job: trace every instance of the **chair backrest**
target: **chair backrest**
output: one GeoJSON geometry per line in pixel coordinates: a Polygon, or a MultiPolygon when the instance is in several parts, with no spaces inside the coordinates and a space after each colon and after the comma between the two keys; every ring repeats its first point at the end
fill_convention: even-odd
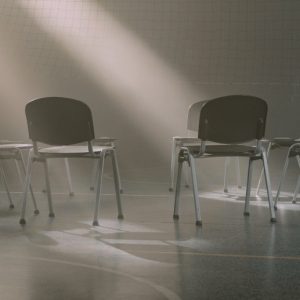
{"type": "Polygon", "coordinates": [[[202,106],[200,114],[198,137],[205,141],[210,141],[220,143],[243,143],[254,140],[259,140],[264,137],[266,123],[267,109],[267,104],[265,100],[252,96],[234,95],[216,98],[208,101],[202,106]]]}
{"type": "Polygon", "coordinates": [[[86,104],[80,101],[69,98],[57,97],[44,97],[31,101],[26,105],[25,109],[30,139],[35,142],[39,142],[51,145],[68,145],[94,140],[94,130],[91,110],[86,104]]]}
{"type": "Polygon", "coordinates": [[[187,125],[187,130],[192,131],[198,132],[199,126],[199,117],[202,106],[208,101],[199,101],[190,105],[189,110],[188,108],[187,125]]]}

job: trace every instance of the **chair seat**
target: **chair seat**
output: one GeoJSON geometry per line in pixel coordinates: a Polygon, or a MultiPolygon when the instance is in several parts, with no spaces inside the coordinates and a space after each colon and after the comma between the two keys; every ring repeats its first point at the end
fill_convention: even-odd
{"type": "MultiPolygon", "coordinates": [[[[39,148],[39,152],[41,155],[58,157],[61,156],[81,156],[88,155],[90,154],[89,150],[87,146],[79,145],[77,146],[62,146],[48,147],[40,149],[39,148]]],[[[105,150],[112,150],[113,148],[114,147],[104,146],[93,146],[93,152],[95,153],[99,153],[105,150]]]]}
{"type": "Polygon", "coordinates": [[[15,143],[11,143],[3,144],[0,143],[0,151],[3,150],[7,150],[22,149],[22,150],[31,149],[33,147],[32,144],[15,143]]]}
{"type": "Polygon", "coordinates": [[[290,138],[278,137],[279,138],[274,138],[269,141],[272,142],[272,149],[282,147],[289,147],[293,145],[293,144],[297,142],[297,140],[295,139],[290,138]]]}
{"type": "MultiPolygon", "coordinates": [[[[257,148],[255,146],[237,145],[207,145],[205,148],[205,153],[203,154],[204,158],[206,156],[219,156],[221,157],[226,156],[244,156],[248,157],[250,156],[254,156],[256,153],[257,148]]],[[[194,146],[191,146],[187,147],[193,154],[194,155],[196,155],[200,153],[200,147],[194,146]]]]}
{"type": "Polygon", "coordinates": [[[176,136],[172,138],[176,140],[175,141],[180,143],[183,144],[200,144],[201,142],[201,140],[195,137],[184,137],[176,136]]]}

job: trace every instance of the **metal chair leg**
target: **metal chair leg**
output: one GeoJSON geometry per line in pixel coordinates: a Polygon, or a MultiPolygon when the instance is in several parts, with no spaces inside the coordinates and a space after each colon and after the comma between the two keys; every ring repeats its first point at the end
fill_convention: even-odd
{"type": "Polygon", "coordinates": [[[241,179],[240,165],[240,161],[238,157],[235,160],[236,166],[236,170],[237,182],[237,186],[240,190],[242,188],[241,179]]]}
{"type": "Polygon", "coordinates": [[[72,182],[70,168],[69,162],[68,158],[64,158],[65,167],[66,171],[67,179],[68,183],[69,193],[70,196],[74,196],[74,194],[72,182]]]}
{"type": "Polygon", "coordinates": [[[96,200],[94,213],[93,226],[98,226],[99,224],[98,219],[98,215],[100,200],[102,184],[103,171],[104,169],[105,152],[101,152],[99,156],[97,170],[97,174],[96,179],[97,177],[96,194],[96,200]]]}
{"type": "Polygon", "coordinates": [[[121,200],[120,191],[121,191],[120,186],[120,180],[119,171],[116,154],[115,150],[112,150],[111,155],[112,160],[113,172],[115,188],[116,196],[118,211],[118,219],[124,219],[123,213],[122,210],[121,200]]]}
{"type": "Polygon", "coordinates": [[[0,168],[1,176],[3,183],[4,187],[6,191],[9,202],[9,208],[12,209],[14,208],[14,206],[10,192],[8,186],[6,178],[6,176],[3,165],[2,161],[1,160],[0,168]]]}
{"type": "Polygon", "coordinates": [[[224,173],[224,192],[227,193],[228,193],[228,169],[230,161],[230,158],[226,157],[228,158],[225,158],[224,173]]]}
{"type": "Polygon", "coordinates": [[[295,204],[296,204],[297,200],[297,196],[299,192],[300,188],[300,176],[299,174],[297,181],[296,187],[294,193],[292,203],[295,204]]]}
{"type": "Polygon", "coordinates": [[[195,161],[194,157],[190,154],[189,155],[189,159],[191,167],[192,181],[193,189],[194,203],[195,207],[196,223],[197,226],[201,226],[202,224],[200,208],[199,194],[198,187],[196,170],[195,161]]]}
{"type": "Polygon", "coordinates": [[[96,184],[97,186],[97,179],[98,165],[98,161],[94,161],[92,172],[90,186],[90,190],[93,191],[95,187],[96,184]]]}
{"type": "Polygon", "coordinates": [[[173,219],[175,220],[179,219],[179,202],[180,198],[181,184],[182,170],[184,158],[182,157],[181,156],[180,152],[178,158],[177,177],[175,189],[175,199],[174,206],[173,219]]]}
{"type": "MultiPolygon", "coordinates": [[[[29,184],[29,189],[34,208],[34,214],[39,214],[39,210],[38,210],[36,201],[33,191],[32,186],[33,185],[29,184]]],[[[25,176],[26,176],[25,162],[22,151],[20,149],[19,153],[21,164],[22,169],[25,176]]]]}
{"type": "Polygon", "coordinates": [[[270,180],[269,171],[268,165],[266,152],[263,152],[262,154],[264,169],[265,179],[267,191],[268,196],[269,208],[271,217],[270,221],[273,223],[276,222],[276,219],[274,206],[272,194],[271,184],[270,180]]]}
{"type": "Polygon", "coordinates": [[[48,201],[49,213],[49,217],[53,218],[54,216],[55,218],[54,210],[53,212],[52,198],[50,184],[48,168],[47,160],[45,159],[43,162],[45,174],[45,180],[47,196],[48,201]]]}
{"type": "Polygon", "coordinates": [[[25,225],[26,223],[25,217],[27,200],[27,196],[31,180],[32,169],[33,159],[33,150],[30,150],[29,152],[27,165],[25,181],[24,183],[23,196],[22,206],[20,219],[19,223],[22,225],[25,225]]]}
{"type": "Polygon", "coordinates": [[[275,203],[274,204],[276,210],[277,208],[277,204],[280,194],[282,185],[284,181],[284,177],[285,178],[289,163],[289,155],[290,151],[288,151],[285,162],[284,166],[279,183],[278,188],[275,199],[275,203]]]}
{"type": "Polygon", "coordinates": [[[169,190],[170,192],[174,190],[175,173],[176,161],[176,153],[177,147],[176,138],[173,137],[172,142],[171,155],[171,159],[170,176],[170,185],[169,190]]]}
{"type": "Polygon", "coordinates": [[[114,157],[116,169],[116,173],[118,177],[119,187],[120,194],[121,193],[123,193],[122,181],[121,180],[120,173],[119,169],[117,155],[117,151],[115,147],[114,149],[114,157]]]}
{"type": "Polygon", "coordinates": [[[245,203],[244,212],[244,216],[248,216],[250,215],[249,210],[250,199],[251,187],[252,180],[253,166],[253,159],[249,158],[248,170],[247,179],[246,192],[245,203]]]}
{"type": "MultiPolygon", "coordinates": [[[[257,198],[259,195],[261,184],[262,178],[264,173],[264,169],[262,167],[260,174],[257,186],[256,193],[257,198]]],[[[269,156],[270,152],[272,144],[273,143],[269,142],[266,153],[267,155],[267,159],[269,156]]]]}
{"type": "MultiPolygon", "coordinates": [[[[300,176],[299,174],[297,181],[296,187],[294,193],[292,203],[294,203],[294,205],[297,201],[297,197],[300,187],[300,176]]],[[[300,157],[298,154],[296,157],[298,163],[299,169],[300,167],[300,157]]]]}

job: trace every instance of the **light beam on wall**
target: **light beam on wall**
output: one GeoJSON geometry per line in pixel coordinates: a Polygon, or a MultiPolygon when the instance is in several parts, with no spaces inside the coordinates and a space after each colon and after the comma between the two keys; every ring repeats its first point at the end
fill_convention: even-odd
{"type": "Polygon", "coordinates": [[[87,72],[92,75],[95,79],[116,101],[115,107],[121,110],[140,130],[161,147],[160,139],[170,138],[171,133],[178,132],[179,123],[184,126],[184,117],[188,104],[198,100],[199,94],[180,74],[157,55],[139,38],[125,27],[94,1],[83,3],[89,7],[82,7],[83,1],[53,0],[36,1],[22,0],[21,4],[28,14],[34,18],[37,24],[67,51],[72,58],[87,72]],[[90,31],[92,27],[94,35],[84,34],[85,30],[90,31]]]}

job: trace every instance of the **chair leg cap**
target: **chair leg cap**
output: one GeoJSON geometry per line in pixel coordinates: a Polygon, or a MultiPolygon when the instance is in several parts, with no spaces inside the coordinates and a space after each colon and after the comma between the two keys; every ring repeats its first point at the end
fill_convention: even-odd
{"type": "Polygon", "coordinates": [[[224,193],[228,193],[228,189],[224,189],[224,193]]]}
{"type": "Polygon", "coordinates": [[[272,218],[270,219],[271,223],[276,223],[276,218],[272,218]]]}
{"type": "Polygon", "coordinates": [[[19,224],[21,225],[25,225],[26,224],[26,220],[24,219],[20,219],[19,224]]]}
{"type": "Polygon", "coordinates": [[[123,220],[124,219],[124,215],[123,214],[119,214],[118,217],[119,220],[123,220]]]}
{"type": "Polygon", "coordinates": [[[55,216],[54,212],[50,212],[52,213],[49,213],[49,217],[52,218],[56,217],[55,216]]]}
{"type": "Polygon", "coordinates": [[[244,212],[244,216],[250,216],[250,213],[248,212],[244,212]]]}
{"type": "Polygon", "coordinates": [[[174,213],[173,218],[174,220],[178,220],[179,219],[179,215],[175,215],[174,213]]]}
{"type": "Polygon", "coordinates": [[[70,192],[69,195],[69,196],[73,197],[71,196],[74,196],[74,192],[70,192]]]}
{"type": "Polygon", "coordinates": [[[120,189],[120,194],[123,194],[124,190],[123,192],[123,189],[120,189]]]}
{"type": "Polygon", "coordinates": [[[47,191],[48,190],[44,189],[43,188],[42,193],[46,193],[47,191]]]}
{"type": "Polygon", "coordinates": [[[187,188],[189,188],[189,185],[187,184],[184,186],[187,188]]]}
{"type": "Polygon", "coordinates": [[[198,220],[197,222],[196,220],[196,226],[202,226],[202,221],[198,220]]]}
{"type": "Polygon", "coordinates": [[[94,187],[92,185],[90,188],[91,191],[94,191],[94,187]]]}
{"type": "Polygon", "coordinates": [[[10,204],[9,207],[11,209],[15,208],[14,207],[14,204],[10,204]]]}
{"type": "Polygon", "coordinates": [[[34,214],[37,215],[40,213],[38,209],[36,209],[35,211],[34,209],[34,214]]]}
{"type": "Polygon", "coordinates": [[[239,185],[238,188],[241,189],[242,189],[242,186],[239,185]]]}
{"type": "Polygon", "coordinates": [[[277,206],[275,204],[274,209],[277,210],[277,206]]]}
{"type": "Polygon", "coordinates": [[[173,188],[170,187],[169,190],[169,192],[173,192],[173,188]]]}
{"type": "Polygon", "coordinates": [[[293,200],[292,203],[295,204],[296,204],[296,200],[293,200]]]}
{"type": "Polygon", "coordinates": [[[95,226],[99,226],[99,224],[98,220],[94,220],[96,221],[93,221],[92,225],[95,226]]]}

